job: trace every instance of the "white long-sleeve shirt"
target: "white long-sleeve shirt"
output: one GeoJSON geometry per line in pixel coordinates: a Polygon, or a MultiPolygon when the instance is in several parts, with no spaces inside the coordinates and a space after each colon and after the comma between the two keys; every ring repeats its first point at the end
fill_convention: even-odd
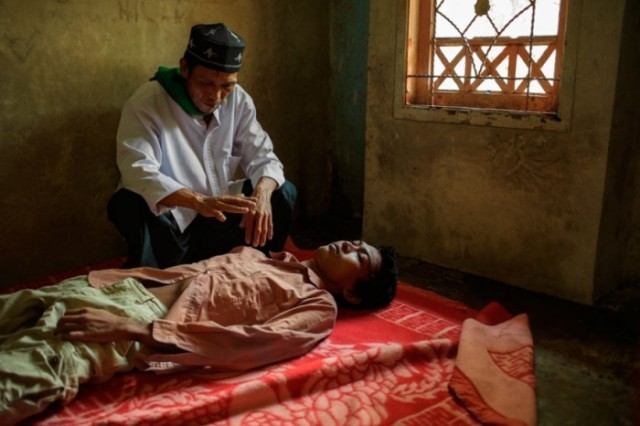
{"type": "Polygon", "coordinates": [[[272,141],[257,120],[255,107],[251,96],[238,84],[214,112],[208,128],[202,117],[189,115],[170,96],[157,81],[150,81],[141,86],[124,105],[117,135],[117,162],[121,175],[121,186],[139,194],[144,198],[154,214],[158,215],[170,210],[181,230],[184,231],[197,215],[196,211],[183,207],[167,208],[158,202],[175,191],[185,188],[207,195],[221,195],[238,192],[235,176],[238,165],[255,186],[261,177],[271,177],[281,186],[284,182],[283,166],[273,151],[272,141]]]}

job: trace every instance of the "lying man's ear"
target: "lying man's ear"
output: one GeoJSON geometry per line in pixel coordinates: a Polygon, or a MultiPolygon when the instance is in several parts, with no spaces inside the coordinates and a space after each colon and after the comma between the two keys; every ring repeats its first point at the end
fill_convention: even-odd
{"type": "Polygon", "coordinates": [[[351,289],[343,289],[343,296],[345,300],[349,303],[353,305],[357,305],[361,303],[362,299],[359,295],[355,294],[351,289]]]}

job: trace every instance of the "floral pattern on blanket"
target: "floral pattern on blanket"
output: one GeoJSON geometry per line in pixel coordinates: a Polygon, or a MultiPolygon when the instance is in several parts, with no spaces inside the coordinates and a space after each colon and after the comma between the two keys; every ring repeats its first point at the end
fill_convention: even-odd
{"type": "Polygon", "coordinates": [[[65,407],[53,408],[32,420],[33,424],[46,425],[134,424],[139,425],[217,424],[224,425],[304,425],[441,424],[472,425],[477,423],[450,395],[447,385],[454,368],[454,359],[462,321],[476,313],[465,306],[403,284],[396,300],[387,308],[373,312],[355,312],[342,313],[331,336],[305,356],[233,377],[223,379],[193,376],[186,373],[158,376],[151,373],[134,372],[117,376],[106,383],[85,385],[77,399],[65,407]]]}
{"type": "MultiPolygon", "coordinates": [[[[389,307],[374,312],[342,311],[331,336],[304,356],[232,377],[196,376],[185,372],[168,375],[135,372],[119,375],[105,383],[84,385],[77,398],[65,407],[52,407],[27,422],[32,425],[87,425],[104,424],[127,425],[347,425],[479,425],[478,417],[488,419],[497,424],[535,424],[535,379],[533,373],[533,346],[525,318],[495,326],[477,325],[471,318],[478,317],[488,324],[499,324],[512,316],[495,307],[478,312],[458,302],[400,283],[397,296],[389,307]],[[513,376],[527,387],[513,402],[533,421],[513,420],[510,410],[497,411],[506,405],[493,403],[492,394],[480,392],[476,385],[488,381],[483,369],[473,365],[480,352],[491,359],[502,380],[513,376]],[[461,339],[467,335],[463,349],[471,362],[460,364],[461,339]],[[479,377],[480,383],[469,379],[469,373],[479,377]],[[477,327],[463,329],[463,323],[477,327]]],[[[501,389],[499,402],[511,395],[511,387],[501,389]]],[[[491,370],[490,379],[499,375],[491,370]]]]}
{"type": "Polygon", "coordinates": [[[141,373],[122,375],[104,384],[88,386],[84,394],[73,403],[37,423],[42,425],[134,424],[165,425],[182,424],[303,425],[358,424],[365,425],[393,423],[400,424],[477,424],[465,411],[450,400],[447,383],[454,366],[454,347],[449,339],[440,339],[403,344],[393,343],[352,344],[334,344],[329,338],[309,354],[294,361],[225,380],[210,381],[181,374],[177,377],[164,377],[141,373]]]}

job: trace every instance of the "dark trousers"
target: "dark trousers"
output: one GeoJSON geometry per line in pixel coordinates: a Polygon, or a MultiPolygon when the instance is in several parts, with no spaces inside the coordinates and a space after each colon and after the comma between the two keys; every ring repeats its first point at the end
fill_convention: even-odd
{"type": "MultiPolygon", "coordinates": [[[[146,266],[164,268],[185,263],[190,263],[228,252],[234,247],[245,244],[245,230],[239,227],[243,215],[226,213],[227,220],[223,222],[198,215],[182,233],[170,212],[157,216],[150,211],[146,202],[139,194],[123,188],[115,193],[110,200],[107,208],[109,220],[113,223],[126,240],[128,247],[128,259],[124,267],[146,266]]],[[[265,246],[257,248],[264,252],[282,250],[290,229],[293,217],[293,210],[297,194],[296,187],[288,180],[273,194],[271,198],[273,216],[274,236],[272,240],[268,240],[265,246]]],[[[250,196],[253,191],[251,181],[247,179],[242,190],[245,195],[250,196]]]]}

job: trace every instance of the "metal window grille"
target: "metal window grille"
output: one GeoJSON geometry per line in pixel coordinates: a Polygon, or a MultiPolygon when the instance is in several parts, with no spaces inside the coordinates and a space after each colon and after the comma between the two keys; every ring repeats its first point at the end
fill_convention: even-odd
{"type": "Polygon", "coordinates": [[[405,105],[416,105],[491,109],[549,113],[557,112],[560,75],[561,70],[567,0],[410,0],[407,46],[407,73],[405,105]]]}

